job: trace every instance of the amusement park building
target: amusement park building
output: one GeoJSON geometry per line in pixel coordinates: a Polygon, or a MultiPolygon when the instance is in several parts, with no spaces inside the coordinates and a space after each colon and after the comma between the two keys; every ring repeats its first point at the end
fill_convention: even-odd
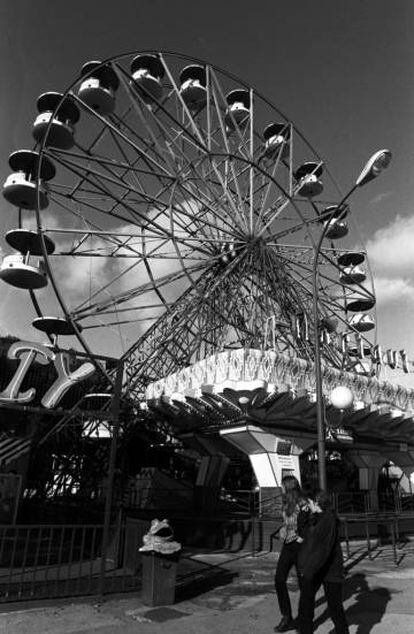
{"type": "MultiPolygon", "coordinates": [[[[158,416],[170,422],[183,442],[196,449],[203,455],[198,484],[217,487],[235,448],[248,456],[259,487],[268,490],[278,488],[284,475],[293,473],[300,478],[299,455],[316,446],[315,383],[313,363],[269,350],[239,349],[221,352],[169,376],[148,386],[146,396],[147,406],[158,416]]],[[[414,391],[376,378],[342,371],[323,365],[323,388],[326,401],[327,449],[345,451],[358,469],[360,490],[365,490],[369,494],[371,509],[376,507],[378,478],[381,466],[390,461],[409,477],[414,470],[414,391]],[[355,398],[352,408],[342,412],[329,405],[329,394],[339,385],[351,388],[355,398]]]]}

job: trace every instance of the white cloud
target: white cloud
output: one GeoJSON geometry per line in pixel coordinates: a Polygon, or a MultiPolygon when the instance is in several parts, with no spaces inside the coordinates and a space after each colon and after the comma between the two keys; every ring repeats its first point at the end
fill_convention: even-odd
{"type": "Polygon", "coordinates": [[[388,225],[376,231],[366,245],[369,262],[373,274],[377,303],[384,305],[394,303],[397,308],[403,302],[414,302],[414,216],[404,216],[397,215],[388,225]]]}
{"type": "Polygon", "coordinates": [[[387,226],[376,231],[372,239],[368,241],[366,246],[369,260],[372,269],[375,276],[391,279],[396,278],[400,280],[412,280],[414,285],[414,216],[403,217],[398,214],[395,219],[387,226]]]}
{"type": "Polygon", "coordinates": [[[373,198],[369,201],[370,206],[375,206],[379,204],[380,203],[382,203],[393,196],[393,192],[391,191],[387,191],[379,194],[373,198]]]}
{"type": "Polygon", "coordinates": [[[393,278],[377,277],[375,280],[375,289],[377,301],[380,304],[390,303],[395,302],[397,306],[399,302],[406,300],[414,302],[414,283],[407,279],[401,278],[393,278]]]}

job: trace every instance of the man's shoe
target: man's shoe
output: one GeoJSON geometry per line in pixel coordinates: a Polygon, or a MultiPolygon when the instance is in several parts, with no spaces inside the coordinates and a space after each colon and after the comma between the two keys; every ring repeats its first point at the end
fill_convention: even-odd
{"type": "Polygon", "coordinates": [[[274,629],[275,632],[284,632],[295,629],[295,622],[291,617],[285,616],[283,616],[280,622],[274,629]]]}

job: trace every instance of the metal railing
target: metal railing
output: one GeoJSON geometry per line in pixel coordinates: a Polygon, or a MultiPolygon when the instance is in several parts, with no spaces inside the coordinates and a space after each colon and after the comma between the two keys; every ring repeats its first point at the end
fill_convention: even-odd
{"type": "Polygon", "coordinates": [[[168,488],[154,487],[137,489],[133,487],[126,488],[119,500],[124,507],[142,509],[171,508],[187,508],[193,503],[194,491],[193,487],[168,488]]]}
{"type": "Polygon", "coordinates": [[[339,514],[364,514],[374,512],[405,514],[414,513],[414,495],[398,491],[390,493],[381,493],[377,496],[377,504],[373,504],[373,494],[369,491],[336,492],[332,493],[332,502],[335,509],[339,514]]]}
{"type": "MultiPolygon", "coordinates": [[[[0,602],[95,594],[99,591],[101,578],[101,557],[103,525],[23,525],[9,526],[2,525],[0,529],[0,602]]],[[[113,531],[113,542],[105,563],[104,589],[108,592],[126,590],[133,575],[119,575],[117,567],[119,536],[113,531]]],[[[132,585],[136,585],[135,578],[132,585]]]]}
{"type": "Polygon", "coordinates": [[[335,510],[338,514],[363,514],[371,511],[371,500],[368,491],[352,491],[350,492],[333,492],[331,495],[332,503],[335,510]]]}
{"type": "Polygon", "coordinates": [[[0,526],[0,598],[2,602],[22,599],[64,596],[89,593],[93,591],[93,579],[98,571],[96,562],[100,555],[102,536],[102,526],[96,525],[83,526],[67,525],[42,525],[20,526],[0,526]]]}
{"type": "MultiPolygon", "coordinates": [[[[277,495],[273,492],[269,493],[262,489],[223,489],[219,492],[214,492],[216,499],[216,511],[225,515],[263,517],[276,517],[280,516],[281,500],[281,494],[277,495]]],[[[364,490],[360,491],[344,491],[332,493],[332,504],[338,514],[365,514],[375,511],[404,513],[414,512],[414,495],[398,492],[378,495],[376,504],[370,491],[364,490]]],[[[122,500],[123,506],[127,508],[153,510],[159,509],[184,510],[188,511],[197,507],[197,497],[199,493],[196,489],[176,489],[155,487],[151,489],[136,490],[134,489],[125,491],[122,500]]]]}

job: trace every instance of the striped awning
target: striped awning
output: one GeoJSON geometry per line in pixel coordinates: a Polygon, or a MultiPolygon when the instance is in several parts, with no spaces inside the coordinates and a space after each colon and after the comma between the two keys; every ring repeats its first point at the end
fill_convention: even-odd
{"type": "Polygon", "coordinates": [[[30,449],[32,441],[32,437],[17,437],[4,433],[0,433],[0,465],[4,466],[28,452],[30,449]]]}

